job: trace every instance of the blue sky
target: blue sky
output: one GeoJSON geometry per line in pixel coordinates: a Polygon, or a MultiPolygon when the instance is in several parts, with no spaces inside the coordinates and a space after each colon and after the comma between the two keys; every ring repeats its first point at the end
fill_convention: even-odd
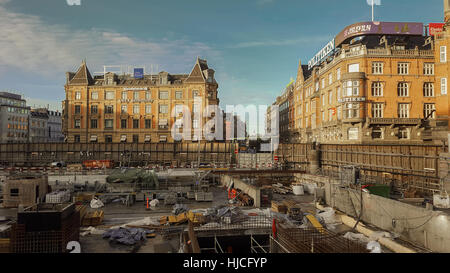
{"type": "MultiPolygon", "coordinates": [[[[189,73],[197,56],[207,59],[209,66],[216,70],[216,77],[219,84],[219,95],[223,109],[228,104],[271,104],[289,82],[291,77],[295,78],[299,59],[305,64],[313,55],[346,26],[359,21],[371,21],[371,9],[365,0],[318,0],[314,1],[262,0],[168,0],[162,1],[142,0],[81,0],[81,6],[69,6],[65,0],[0,0],[0,90],[13,90],[28,97],[31,106],[51,104],[51,108],[60,109],[64,94],[65,71],[76,71],[82,59],[86,58],[91,72],[102,70],[102,65],[143,65],[158,64],[160,69],[173,73],[189,73]]],[[[375,20],[380,21],[441,22],[443,18],[443,0],[381,0],[381,5],[375,7],[375,20]]]]}

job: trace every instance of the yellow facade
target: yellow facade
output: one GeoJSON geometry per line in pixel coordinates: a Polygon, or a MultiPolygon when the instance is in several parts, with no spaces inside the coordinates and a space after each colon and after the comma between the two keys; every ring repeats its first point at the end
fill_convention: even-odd
{"type": "Polygon", "coordinates": [[[171,130],[177,119],[182,119],[182,114],[172,114],[178,104],[180,108],[187,107],[192,114],[191,121],[192,135],[196,134],[209,118],[193,116],[194,104],[199,104],[199,112],[203,113],[208,105],[218,105],[219,101],[217,94],[218,85],[214,78],[214,70],[208,68],[205,60],[197,59],[191,74],[171,75],[166,72],[162,72],[157,75],[145,75],[143,79],[136,79],[108,73],[104,76],[92,78],[84,62],[76,74],[69,74],[66,86],[66,99],[63,103],[64,112],[63,127],[67,142],[165,142],[174,142],[171,130]]]}
{"type": "Polygon", "coordinates": [[[436,70],[433,50],[425,48],[408,49],[401,46],[387,44],[383,47],[369,48],[363,44],[348,45],[344,44],[339,54],[329,63],[324,63],[308,72],[300,63],[294,96],[295,122],[297,141],[304,142],[338,143],[345,142],[354,143],[387,142],[421,142],[430,140],[431,136],[428,129],[424,124],[424,119],[429,116],[428,121],[435,119],[436,115],[432,110],[439,106],[436,101],[440,98],[438,87],[435,80],[436,70]],[[312,74],[308,77],[304,77],[308,73],[312,74]]]}

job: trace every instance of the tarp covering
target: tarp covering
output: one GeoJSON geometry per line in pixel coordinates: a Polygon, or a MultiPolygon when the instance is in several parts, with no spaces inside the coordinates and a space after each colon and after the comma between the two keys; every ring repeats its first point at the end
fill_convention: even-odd
{"type": "Polygon", "coordinates": [[[159,189],[159,184],[157,176],[154,171],[148,171],[141,169],[117,169],[112,172],[106,179],[107,183],[125,183],[129,184],[136,183],[140,184],[147,189],[159,189]]]}
{"type": "Polygon", "coordinates": [[[146,234],[151,233],[151,231],[139,228],[120,228],[116,229],[111,229],[106,231],[103,235],[103,239],[109,238],[110,241],[113,241],[122,244],[129,245],[133,245],[137,243],[142,241],[146,241],[146,234]]]}

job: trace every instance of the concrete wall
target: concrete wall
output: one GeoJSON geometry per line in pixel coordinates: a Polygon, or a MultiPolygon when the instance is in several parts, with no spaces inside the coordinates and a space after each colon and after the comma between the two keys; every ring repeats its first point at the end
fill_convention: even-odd
{"type": "MultiPolygon", "coordinates": [[[[370,194],[362,193],[363,207],[362,222],[371,224],[381,229],[397,233],[403,238],[414,242],[435,252],[450,252],[450,216],[443,212],[439,211],[435,211],[370,194]]],[[[339,187],[340,183],[338,180],[324,176],[302,175],[298,175],[297,180],[316,184],[325,190],[325,200],[328,205],[353,217],[357,218],[360,214],[360,192],[356,190],[339,187]]]]}
{"type": "Polygon", "coordinates": [[[85,185],[86,181],[88,182],[88,185],[93,186],[95,185],[95,182],[102,184],[106,183],[106,179],[108,175],[51,175],[49,176],[48,177],[48,183],[51,187],[52,186],[56,184],[57,180],[59,185],[60,184],[67,183],[77,185],[85,185]]]}
{"type": "Polygon", "coordinates": [[[261,195],[260,188],[258,187],[247,184],[239,178],[233,177],[226,175],[224,175],[220,177],[220,181],[223,186],[228,187],[231,181],[235,182],[234,183],[234,188],[238,189],[252,197],[254,201],[254,207],[260,207],[261,203],[260,197],[261,195]]]}

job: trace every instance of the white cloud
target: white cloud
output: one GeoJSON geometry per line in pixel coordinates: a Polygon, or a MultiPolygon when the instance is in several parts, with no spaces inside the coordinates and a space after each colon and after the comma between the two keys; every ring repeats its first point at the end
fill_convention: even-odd
{"type": "MultiPolygon", "coordinates": [[[[82,59],[86,58],[90,68],[94,67],[98,69],[103,65],[115,65],[119,64],[138,65],[158,64],[166,69],[179,69],[175,73],[186,72],[191,68],[197,56],[219,58],[220,54],[205,44],[192,42],[185,39],[173,40],[166,39],[158,40],[139,39],[118,32],[93,28],[88,30],[73,30],[64,25],[48,25],[37,16],[11,12],[0,5],[0,24],[2,31],[0,38],[0,72],[12,68],[47,76],[51,77],[64,75],[64,72],[76,70],[82,59]]],[[[0,3],[5,3],[9,0],[0,0],[0,3]]]]}

